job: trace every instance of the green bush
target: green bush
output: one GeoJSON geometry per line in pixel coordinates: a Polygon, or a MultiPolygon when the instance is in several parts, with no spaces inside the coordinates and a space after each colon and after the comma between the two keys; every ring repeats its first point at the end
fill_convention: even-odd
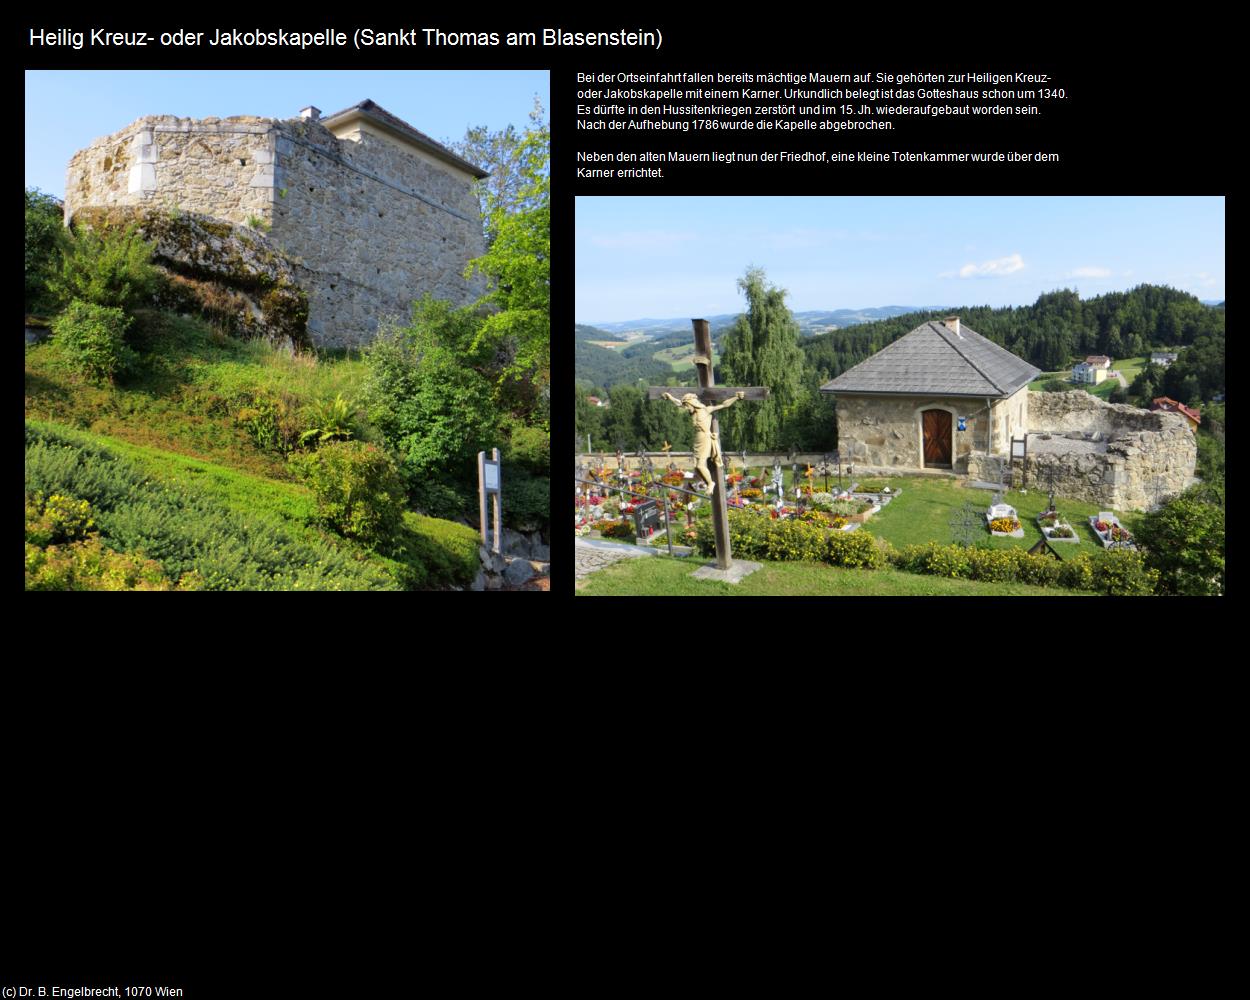
{"type": "Polygon", "coordinates": [[[67,242],[63,222],[63,210],[60,202],[52,196],[43,193],[36,189],[28,188],[25,192],[24,294],[26,312],[52,311],[55,307],[54,297],[49,293],[48,282],[60,267],[62,251],[67,242]]]}
{"type": "Polygon", "coordinates": [[[1159,592],[1166,595],[1217,596],[1224,594],[1226,569],[1225,562],[1226,531],[1224,499],[1221,490],[1209,483],[1186,490],[1143,518],[1137,530],[1137,541],[1146,548],[1146,564],[1159,573],[1159,592]]]}
{"type": "Polygon", "coordinates": [[[550,478],[533,475],[523,468],[505,463],[501,473],[501,501],[504,524],[518,531],[548,530],[550,521],[550,478]]]}
{"type": "Polygon", "coordinates": [[[393,552],[397,576],[408,590],[433,589],[449,583],[461,586],[471,583],[480,569],[478,551],[480,536],[474,529],[459,524],[405,512],[393,552]]]}
{"type": "Polygon", "coordinates": [[[305,424],[300,412],[298,401],[290,393],[275,393],[266,391],[256,393],[252,396],[251,405],[240,408],[235,415],[235,422],[245,430],[261,450],[275,452],[282,455],[289,455],[301,442],[305,424]]]}
{"type": "Polygon", "coordinates": [[[548,473],[551,467],[550,454],[550,433],[541,428],[529,426],[513,421],[505,428],[507,440],[503,456],[506,461],[524,467],[526,471],[541,475],[548,473]]]}
{"type": "Polygon", "coordinates": [[[27,493],[60,494],[89,502],[99,533],[110,548],[125,553],[140,552],[159,563],[169,577],[180,581],[188,572],[197,574],[199,586],[212,590],[400,590],[394,571],[360,559],[359,554],[271,511],[259,509],[245,513],[223,507],[219,501],[191,487],[183,488],[154,478],[147,468],[119,456],[82,435],[26,424],[25,483],[27,493]]]}
{"type": "Polygon", "coordinates": [[[203,580],[193,572],[184,574],[175,587],[158,563],[139,554],[117,553],[105,547],[98,535],[65,545],[42,549],[28,543],[25,552],[25,591],[182,591],[202,589],[203,580]]]}
{"type": "Polygon", "coordinates": [[[390,548],[402,520],[404,491],[398,470],[388,455],[378,447],[360,442],[331,442],[314,453],[293,458],[292,464],[309,485],[317,500],[320,519],[335,532],[374,548],[390,548]]]}
{"type": "Polygon", "coordinates": [[[454,520],[478,509],[477,497],[464,488],[448,483],[426,474],[419,474],[406,466],[401,468],[407,487],[407,492],[411,507],[420,512],[435,518],[454,520]]]}
{"type": "Polygon", "coordinates": [[[1110,550],[1094,566],[1094,589],[1112,596],[1143,596],[1152,594],[1159,582],[1159,573],[1155,570],[1146,568],[1142,554],[1131,550],[1110,550]]]}
{"type": "Polygon", "coordinates": [[[52,326],[54,338],[64,349],[69,360],[79,371],[95,382],[112,382],[117,374],[126,371],[135,361],[138,356],[125,344],[124,335],[131,322],[120,308],[107,307],[75,299],[64,312],[53,321],[52,326]]]}
{"type": "Polygon", "coordinates": [[[1060,585],[1069,589],[1084,590],[1094,590],[1094,560],[1088,555],[1083,553],[1064,560],[1060,566],[1058,578],[1060,585]]]}
{"type": "Polygon", "coordinates": [[[836,531],[829,534],[827,540],[828,552],[826,558],[832,565],[851,568],[878,569],[886,563],[886,552],[871,535],[861,530],[853,532],[836,531]]]}
{"type": "Polygon", "coordinates": [[[84,228],[75,232],[65,249],[59,271],[49,281],[49,289],[63,301],[78,299],[101,306],[130,310],[151,299],[161,284],[161,274],[151,263],[152,245],[144,241],[132,224],[124,230],[99,232],[84,228]]]}

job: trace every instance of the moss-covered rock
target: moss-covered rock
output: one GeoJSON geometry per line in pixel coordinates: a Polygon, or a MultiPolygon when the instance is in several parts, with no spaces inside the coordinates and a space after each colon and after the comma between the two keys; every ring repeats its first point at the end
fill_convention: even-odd
{"type": "Polygon", "coordinates": [[[308,296],[298,284],[294,265],[286,255],[270,244],[262,232],[215,219],[178,211],[157,211],[127,207],[90,207],[77,211],[72,224],[101,229],[122,228],[133,223],[155,247],[153,259],[170,277],[159,304],[182,312],[199,312],[234,336],[259,336],[295,347],[308,346],[308,296]]]}

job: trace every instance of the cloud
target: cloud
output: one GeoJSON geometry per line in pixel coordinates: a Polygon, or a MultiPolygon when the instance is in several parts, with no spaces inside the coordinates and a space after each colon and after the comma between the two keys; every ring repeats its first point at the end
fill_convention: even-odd
{"type": "Polygon", "coordinates": [[[616,250],[638,250],[652,252],[676,249],[697,239],[697,234],[688,231],[643,230],[639,231],[625,231],[613,234],[592,236],[588,241],[590,245],[598,248],[616,250]]]}
{"type": "Polygon", "coordinates": [[[983,262],[979,264],[969,263],[960,268],[958,272],[958,278],[1003,277],[1024,270],[1025,264],[1019,252],[1005,257],[983,262]]]}
{"type": "Polygon", "coordinates": [[[1113,272],[1108,268],[1096,266],[1086,266],[1077,268],[1068,273],[1065,277],[1076,278],[1104,279],[1111,277],[1113,272]]]}

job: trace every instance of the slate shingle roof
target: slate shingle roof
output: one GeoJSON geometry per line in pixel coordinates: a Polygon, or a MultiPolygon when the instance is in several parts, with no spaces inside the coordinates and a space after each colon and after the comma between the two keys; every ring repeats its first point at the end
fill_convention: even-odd
{"type": "Polygon", "coordinates": [[[958,336],[941,322],[932,321],[923,324],[823,386],[820,391],[834,393],[872,393],[1004,397],[1009,396],[1040,373],[1038,369],[963,325],[958,336]]]}
{"type": "Polygon", "coordinates": [[[445,146],[415,128],[369,99],[321,119],[321,123],[329,128],[329,123],[352,112],[356,112],[381,124],[400,134],[422,149],[467,171],[480,178],[488,177],[488,172],[457,155],[445,146]]]}

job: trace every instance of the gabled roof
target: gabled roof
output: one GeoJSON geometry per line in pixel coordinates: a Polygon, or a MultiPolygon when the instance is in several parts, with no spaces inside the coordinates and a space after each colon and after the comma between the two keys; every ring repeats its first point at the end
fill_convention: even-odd
{"type": "Polygon", "coordinates": [[[1111,358],[1106,356],[1090,356],[1085,359],[1086,363],[1096,366],[1108,366],[1111,362],[1111,358]]]}
{"type": "Polygon", "coordinates": [[[1200,413],[1181,403],[1165,396],[1153,399],[1151,407],[1152,410],[1162,410],[1182,413],[1197,422],[1201,423],[1201,418],[1200,413]]]}
{"type": "Polygon", "coordinates": [[[445,146],[421,132],[369,99],[321,119],[322,124],[333,131],[332,126],[345,123],[357,117],[366,119],[434,156],[470,173],[479,178],[490,176],[488,172],[457,155],[445,146]]]}
{"type": "Polygon", "coordinates": [[[883,393],[993,397],[1007,397],[1040,374],[1040,370],[962,325],[959,335],[940,322],[933,321],[923,324],[823,386],[821,391],[835,393],[883,393]]]}

